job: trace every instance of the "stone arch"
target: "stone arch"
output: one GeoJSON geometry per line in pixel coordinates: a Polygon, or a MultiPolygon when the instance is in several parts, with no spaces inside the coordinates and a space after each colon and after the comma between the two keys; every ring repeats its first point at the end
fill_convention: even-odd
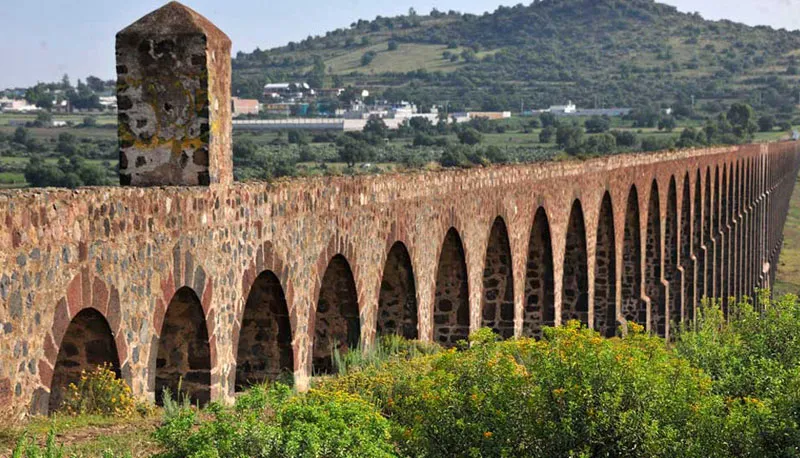
{"type": "Polygon", "coordinates": [[[482,313],[481,326],[490,328],[504,339],[514,337],[514,307],[512,262],[509,238],[505,222],[502,217],[498,216],[492,226],[487,245],[483,276],[482,313]]]}
{"type": "Polygon", "coordinates": [[[467,267],[463,244],[457,230],[451,227],[447,232],[441,248],[436,277],[436,286],[434,302],[434,341],[446,347],[452,347],[460,340],[467,340],[470,329],[470,318],[467,267]]]}
{"type": "Polygon", "coordinates": [[[635,322],[641,325],[647,325],[647,312],[646,303],[641,299],[642,285],[641,264],[642,260],[641,251],[639,198],[636,186],[632,184],[628,196],[625,217],[623,248],[622,273],[622,307],[621,312],[626,322],[635,322]]]}
{"type": "Polygon", "coordinates": [[[185,286],[177,290],[168,304],[158,338],[157,347],[150,350],[157,351],[155,368],[155,393],[157,403],[162,403],[164,389],[169,389],[174,397],[178,394],[179,388],[182,395],[186,395],[194,403],[206,404],[211,400],[211,372],[212,364],[208,330],[202,305],[198,296],[192,288],[185,286]]]}
{"type": "Polygon", "coordinates": [[[526,272],[525,295],[525,303],[522,336],[541,338],[541,326],[553,326],[555,322],[553,259],[550,229],[548,219],[544,207],[539,207],[535,214],[530,234],[526,272]]]}
{"type": "Polygon", "coordinates": [[[708,260],[712,271],[710,277],[712,283],[711,294],[712,298],[716,300],[720,295],[720,283],[721,253],[720,220],[720,185],[719,166],[715,166],[713,179],[712,192],[712,205],[709,213],[711,218],[711,226],[714,249],[713,256],[713,260],[708,260]]]}
{"type": "Polygon", "coordinates": [[[572,205],[567,229],[562,282],[562,324],[570,320],[578,320],[585,325],[588,324],[589,301],[588,294],[588,273],[585,222],[580,200],[576,199],[572,205]]]}
{"type": "Polygon", "coordinates": [[[691,213],[692,208],[691,195],[691,185],[689,173],[686,172],[683,183],[682,201],[680,219],[680,243],[679,258],[683,273],[682,278],[683,287],[681,293],[681,300],[676,304],[680,308],[675,315],[679,318],[675,323],[679,323],[693,316],[693,304],[694,294],[692,289],[692,285],[694,281],[694,264],[691,259],[692,253],[692,236],[691,213]]]}
{"type": "Polygon", "coordinates": [[[235,389],[239,391],[251,385],[275,379],[284,372],[294,372],[294,353],[292,345],[292,327],[285,295],[280,281],[274,272],[266,270],[253,281],[245,304],[236,346],[236,360],[235,389]]]}
{"type": "Polygon", "coordinates": [[[88,269],[84,269],[68,283],[65,296],[59,299],[53,308],[53,323],[43,342],[44,354],[35,368],[29,368],[32,374],[39,374],[41,386],[33,393],[30,412],[34,414],[48,414],[51,410],[51,403],[55,408],[61,403],[60,399],[51,400],[52,390],[60,390],[67,386],[73,374],[76,362],[86,369],[94,368],[94,362],[110,362],[117,375],[130,385],[132,380],[127,358],[128,348],[121,329],[121,313],[119,293],[113,285],[108,285],[100,278],[92,275],[88,269]],[[113,357],[103,350],[109,335],[112,339],[115,353],[113,357]],[[56,370],[60,372],[59,379],[54,380],[56,370]],[[87,329],[85,332],[76,332],[75,329],[87,329]],[[59,358],[66,364],[59,365],[59,358]],[[101,321],[105,323],[106,328],[100,325],[101,321]],[[67,351],[61,356],[62,349],[67,351]],[[62,368],[68,370],[62,373],[62,368]]]}
{"type": "Polygon", "coordinates": [[[727,262],[730,249],[727,242],[728,236],[727,226],[728,224],[728,195],[727,164],[724,164],[722,171],[720,193],[720,213],[719,217],[720,223],[720,242],[721,248],[718,253],[718,263],[717,274],[720,280],[718,284],[719,286],[719,299],[721,299],[723,311],[727,314],[727,307],[728,283],[727,278],[729,271],[727,262]]]}
{"type": "Polygon", "coordinates": [[[661,280],[661,224],[658,183],[654,179],[651,188],[648,205],[645,260],[645,292],[650,300],[650,331],[663,335],[666,317],[660,312],[664,310],[664,297],[661,280]]]}
{"type": "Polygon", "coordinates": [[[713,235],[712,230],[712,187],[711,170],[709,166],[706,170],[703,204],[703,243],[706,249],[703,254],[703,272],[702,270],[704,288],[703,289],[703,298],[709,298],[713,296],[713,247],[711,239],[713,235]]]}
{"type": "MultiPolygon", "coordinates": [[[[666,317],[667,321],[676,324],[680,322],[680,297],[681,293],[680,280],[678,272],[679,245],[677,199],[677,189],[675,177],[672,176],[669,183],[664,233],[664,278],[668,285],[669,290],[668,301],[662,301],[659,305],[659,314],[666,317]]],[[[666,326],[662,332],[659,328],[659,335],[666,335],[666,326]]]]}
{"type": "Polygon", "coordinates": [[[335,373],[334,349],[342,353],[359,347],[361,327],[357,291],[353,273],[347,260],[342,254],[336,254],[330,261],[322,278],[316,310],[314,316],[314,336],[312,362],[313,373],[335,373]]]}
{"type": "Polygon", "coordinates": [[[392,246],[386,260],[379,292],[378,311],[376,330],[378,334],[396,334],[408,339],[418,339],[418,312],[414,274],[409,253],[404,243],[397,240],[392,246]]]}
{"type": "Polygon", "coordinates": [[[596,237],[595,268],[594,326],[603,336],[612,337],[616,334],[616,252],[615,248],[613,210],[611,196],[607,191],[602,198],[596,237]]]}
{"type": "Polygon", "coordinates": [[[704,276],[705,264],[705,258],[703,248],[702,250],[704,227],[702,213],[704,197],[701,182],[701,173],[698,168],[696,176],[693,206],[694,213],[693,218],[693,248],[692,250],[696,260],[694,264],[694,278],[695,286],[693,296],[686,313],[686,317],[688,321],[693,322],[696,316],[696,308],[699,304],[704,294],[705,282],[704,276]]]}
{"type": "Polygon", "coordinates": [[[93,308],[85,308],[73,317],[69,324],[61,342],[50,386],[50,393],[48,410],[51,414],[60,407],[66,390],[70,383],[77,383],[80,379],[82,370],[89,372],[100,366],[107,365],[120,378],[120,362],[117,347],[110,327],[104,316],[97,310],[93,308]]]}

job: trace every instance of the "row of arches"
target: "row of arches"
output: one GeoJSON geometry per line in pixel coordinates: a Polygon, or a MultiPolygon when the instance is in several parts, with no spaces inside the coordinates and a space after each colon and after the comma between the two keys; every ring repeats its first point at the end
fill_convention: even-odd
{"type": "MultiPolygon", "coordinates": [[[[525,267],[521,335],[540,338],[542,328],[572,319],[588,324],[592,313],[594,326],[603,336],[614,336],[620,321],[643,323],[654,333],[666,336],[670,324],[692,319],[696,302],[704,296],[744,295],[759,283],[753,276],[761,259],[746,252],[765,245],[757,231],[735,228],[740,221],[752,228],[762,227],[758,212],[742,216],[762,189],[763,179],[739,164],[698,170],[692,180],[687,172],[679,184],[673,175],[664,191],[654,179],[646,193],[646,221],[642,221],[640,190],[632,184],[625,199],[621,249],[617,251],[614,204],[610,192],[605,192],[600,203],[595,234],[587,234],[583,205],[579,198],[571,203],[564,243],[560,314],[557,318],[554,259],[550,225],[545,207],[537,207],[530,230],[525,267]],[[595,238],[593,301],[590,295],[589,256],[587,238],[595,238]]],[[[295,371],[293,328],[281,279],[271,270],[263,270],[253,282],[245,302],[236,349],[236,390],[295,371]]],[[[158,338],[152,377],[158,402],[164,388],[186,392],[193,401],[204,403],[210,399],[211,363],[208,330],[199,297],[190,287],[179,288],[169,303],[158,338]]],[[[362,335],[358,293],[350,263],[343,254],[335,254],[329,261],[322,276],[313,322],[309,324],[313,373],[335,372],[335,356],[357,347],[362,335]]],[[[464,245],[456,227],[450,227],[443,238],[437,264],[431,328],[433,340],[446,347],[468,337],[471,326],[468,271],[464,245]]],[[[119,362],[112,333],[102,313],[87,308],[72,319],[59,350],[50,395],[51,410],[60,405],[62,388],[79,376],[81,369],[108,362],[119,374],[119,362]]],[[[492,221],[486,248],[481,288],[480,326],[491,328],[505,339],[516,335],[513,260],[507,225],[500,215],[492,221]]],[[[398,334],[411,339],[420,337],[416,281],[408,248],[398,240],[388,250],[379,291],[376,325],[377,334],[398,334]]]]}

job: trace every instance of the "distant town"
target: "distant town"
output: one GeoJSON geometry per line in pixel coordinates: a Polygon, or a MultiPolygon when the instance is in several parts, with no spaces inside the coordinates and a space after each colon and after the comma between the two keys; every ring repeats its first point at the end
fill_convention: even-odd
{"type": "MultiPolygon", "coordinates": [[[[422,107],[408,101],[388,101],[372,96],[368,89],[342,88],[313,88],[306,81],[269,83],[263,86],[263,100],[232,97],[232,109],[235,130],[313,130],[362,131],[370,118],[382,119],[388,129],[395,130],[412,118],[423,118],[432,123],[463,123],[479,118],[494,120],[506,119],[512,116],[512,111],[448,111],[448,103],[422,107]]],[[[10,89],[0,93],[0,112],[25,114],[41,112],[81,114],[113,114],[118,110],[113,81],[105,82],[90,76],[94,89],[79,80],[77,88],[72,88],[65,75],[63,85],[41,83],[30,89],[10,89]]],[[[564,105],[556,105],[540,109],[520,109],[517,114],[523,116],[536,116],[547,112],[559,117],[624,116],[631,112],[632,108],[580,108],[570,101],[564,105]]],[[[49,118],[47,127],[65,127],[68,121],[49,118]]],[[[24,125],[31,121],[9,119],[8,125],[24,125]]]]}

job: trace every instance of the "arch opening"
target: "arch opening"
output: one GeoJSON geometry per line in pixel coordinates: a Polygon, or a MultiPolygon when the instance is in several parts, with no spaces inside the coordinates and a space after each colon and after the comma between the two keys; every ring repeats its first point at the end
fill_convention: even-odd
{"type": "Polygon", "coordinates": [[[239,335],[236,364],[236,375],[235,390],[240,391],[249,386],[278,378],[281,374],[294,372],[294,354],[292,344],[292,333],[290,317],[283,289],[277,276],[272,271],[264,271],[256,279],[250,289],[245,306],[239,335]]]}
{"type": "Polygon", "coordinates": [[[386,261],[383,273],[379,296],[377,324],[376,330],[379,335],[396,334],[408,339],[418,339],[418,319],[416,289],[413,271],[410,256],[403,242],[396,242],[391,248],[386,261]]]}
{"type": "Polygon", "coordinates": [[[464,340],[468,338],[470,327],[470,319],[467,270],[465,255],[461,239],[454,227],[450,229],[445,236],[437,269],[437,275],[434,305],[434,341],[446,347],[452,347],[460,340],[464,340]]]}
{"type": "Polygon", "coordinates": [[[505,339],[514,337],[514,309],[513,276],[510,245],[506,226],[502,218],[498,216],[493,223],[487,247],[483,277],[482,318],[482,327],[488,327],[505,339]]]}
{"type": "Polygon", "coordinates": [[[691,196],[690,179],[688,173],[684,177],[680,225],[680,264],[682,267],[682,283],[681,300],[678,304],[679,309],[676,314],[677,319],[675,323],[679,323],[685,320],[690,320],[693,315],[693,296],[692,286],[694,279],[694,265],[691,258],[692,237],[691,214],[692,207],[691,196]]]}
{"type": "Polygon", "coordinates": [[[107,365],[120,378],[120,364],[116,345],[108,322],[100,312],[92,308],[88,308],[79,312],[71,321],[62,340],[57,357],[50,386],[50,393],[48,409],[49,413],[53,413],[61,407],[68,387],[72,383],[78,383],[84,370],[88,372],[92,371],[99,366],[107,365]]]}
{"type": "Polygon", "coordinates": [[[523,323],[523,336],[541,338],[541,331],[543,326],[553,326],[555,322],[554,291],[553,261],[551,237],[548,220],[544,208],[540,206],[535,215],[529,241],[526,271],[525,298],[525,305],[523,323]]]}
{"type": "Polygon", "coordinates": [[[350,350],[357,348],[359,344],[361,330],[357,291],[352,271],[345,257],[340,254],[333,257],[329,263],[322,279],[315,316],[314,337],[312,361],[312,370],[314,374],[326,374],[335,373],[334,353],[338,352],[343,354],[350,350]]]}
{"type": "Polygon", "coordinates": [[[588,323],[589,302],[588,293],[588,273],[586,239],[586,235],[583,212],[580,201],[576,199],[571,208],[566,240],[563,271],[562,292],[562,323],[571,320],[578,320],[586,326],[588,323]]]}
{"type": "Polygon", "coordinates": [[[711,238],[712,234],[711,199],[712,186],[710,168],[706,168],[705,186],[703,192],[704,197],[702,205],[703,211],[702,226],[702,242],[705,249],[702,253],[702,259],[703,269],[700,273],[703,280],[703,287],[701,291],[700,298],[707,298],[713,295],[713,282],[712,278],[713,260],[713,255],[711,238]]]}
{"type": "Polygon", "coordinates": [[[613,337],[616,333],[616,261],[613,212],[610,193],[606,192],[601,203],[599,223],[597,228],[596,243],[594,314],[594,327],[600,334],[606,337],[613,337]]]}
{"type": "Polygon", "coordinates": [[[653,180],[648,206],[645,260],[645,291],[650,300],[651,326],[650,331],[663,335],[665,329],[664,302],[664,293],[661,282],[661,243],[659,194],[657,182],[653,180]]]}
{"type": "Polygon", "coordinates": [[[205,317],[200,300],[190,287],[182,287],[176,291],[168,306],[159,336],[155,374],[155,390],[156,400],[159,405],[163,404],[163,394],[165,389],[169,389],[173,396],[177,396],[179,391],[190,399],[192,403],[207,404],[210,400],[211,364],[209,340],[205,317]]]}
{"type": "Polygon", "coordinates": [[[694,276],[695,286],[693,295],[686,312],[686,319],[692,323],[696,317],[696,308],[702,299],[705,285],[703,276],[705,260],[703,251],[701,247],[703,242],[702,235],[704,230],[702,214],[703,202],[703,196],[700,171],[697,172],[693,205],[694,206],[693,227],[693,246],[692,251],[695,257],[694,272],[694,276]]]}
{"type": "MultiPolygon", "coordinates": [[[[666,317],[667,322],[676,324],[680,323],[681,309],[681,280],[678,269],[679,251],[679,236],[677,202],[677,192],[676,181],[673,175],[670,181],[668,192],[666,217],[665,221],[664,272],[665,281],[667,281],[669,290],[668,301],[662,301],[661,307],[666,308],[659,308],[659,314],[666,317]]],[[[660,334],[665,335],[666,331],[660,334]]]]}
{"type": "Polygon", "coordinates": [[[622,269],[622,314],[627,322],[635,322],[644,326],[647,322],[647,315],[646,304],[641,297],[642,286],[640,220],[638,194],[636,187],[632,185],[628,197],[625,218],[622,269]]]}

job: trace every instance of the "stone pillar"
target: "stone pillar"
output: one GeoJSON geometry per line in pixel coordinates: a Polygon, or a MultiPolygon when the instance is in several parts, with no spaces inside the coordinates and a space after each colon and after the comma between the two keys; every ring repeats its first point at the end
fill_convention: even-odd
{"type": "Polygon", "coordinates": [[[219,184],[226,185],[232,183],[231,114],[230,86],[231,78],[230,39],[203,16],[176,2],[172,2],[137,21],[117,34],[116,40],[118,117],[119,121],[120,181],[122,185],[145,186],[177,185],[188,186],[219,184]]]}

